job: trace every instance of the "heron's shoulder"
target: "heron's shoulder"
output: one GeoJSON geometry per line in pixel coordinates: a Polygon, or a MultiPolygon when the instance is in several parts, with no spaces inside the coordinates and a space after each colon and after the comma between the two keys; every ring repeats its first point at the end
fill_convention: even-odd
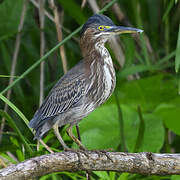
{"type": "Polygon", "coordinates": [[[53,89],[56,89],[58,87],[65,87],[70,85],[74,83],[73,82],[80,80],[84,77],[83,76],[85,70],[84,65],[84,61],[82,60],[72,68],[64,75],[63,75],[55,85],[53,89]]]}

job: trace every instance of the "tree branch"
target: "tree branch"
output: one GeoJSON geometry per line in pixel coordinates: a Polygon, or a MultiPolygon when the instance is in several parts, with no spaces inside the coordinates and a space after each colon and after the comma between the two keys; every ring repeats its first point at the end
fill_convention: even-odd
{"type": "Polygon", "coordinates": [[[129,153],[115,152],[99,153],[92,151],[87,151],[86,153],[80,152],[73,152],[67,151],[69,152],[63,152],[44,155],[27,160],[16,165],[12,165],[4,169],[0,170],[0,179],[2,180],[6,179],[7,180],[11,180],[26,179],[44,175],[55,172],[68,171],[113,171],[135,173],[151,175],[165,175],[180,174],[180,154],[160,154],[144,152],[142,153],[129,153]]]}

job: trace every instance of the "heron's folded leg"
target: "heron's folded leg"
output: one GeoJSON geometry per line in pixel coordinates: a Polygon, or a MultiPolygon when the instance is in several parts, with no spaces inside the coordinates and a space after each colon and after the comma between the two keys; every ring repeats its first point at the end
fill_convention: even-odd
{"type": "Polygon", "coordinates": [[[68,150],[69,148],[65,143],[62,138],[59,132],[58,125],[59,124],[54,124],[53,126],[54,132],[56,136],[61,144],[63,146],[64,150],[68,150]]]}
{"type": "Polygon", "coordinates": [[[86,150],[86,149],[79,139],[74,136],[72,132],[72,125],[70,125],[67,129],[67,133],[71,138],[79,147],[81,149],[86,150]]]}

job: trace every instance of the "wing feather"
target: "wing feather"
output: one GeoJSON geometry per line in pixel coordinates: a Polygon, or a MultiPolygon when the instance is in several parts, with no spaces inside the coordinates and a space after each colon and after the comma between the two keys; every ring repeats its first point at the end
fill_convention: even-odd
{"type": "Polygon", "coordinates": [[[53,117],[66,111],[74,106],[81,99],[84,94],[85,90],[85,85],[83,81],[84,80],[76,79],[72,82],[72,81],[69,83],[62,82],[62,86],[60,83],[57,87],[57,85],[52,89],[47,97],[41,106],[37,111],[34,116],[32,120],[30,121],[29,126],[33,128],[39,126],[40,122],[45,119],[48,118],[53,117]]]}

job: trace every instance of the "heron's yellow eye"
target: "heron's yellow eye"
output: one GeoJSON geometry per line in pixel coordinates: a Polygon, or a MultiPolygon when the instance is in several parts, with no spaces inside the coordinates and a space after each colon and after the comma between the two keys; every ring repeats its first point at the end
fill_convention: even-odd
{"type": "Polygon", "coordinates": [[[100,26],[97,28],[101,31],[104,31],[104,26],[100,25],[102,26],[100,26]]]}
{"type": "Polygon", "coordinates": [[[105,31],[103,30],[108,29],[110,28],[110,26],[106,26],[102,25],[97,28],[101,31],[105,31]]]}

